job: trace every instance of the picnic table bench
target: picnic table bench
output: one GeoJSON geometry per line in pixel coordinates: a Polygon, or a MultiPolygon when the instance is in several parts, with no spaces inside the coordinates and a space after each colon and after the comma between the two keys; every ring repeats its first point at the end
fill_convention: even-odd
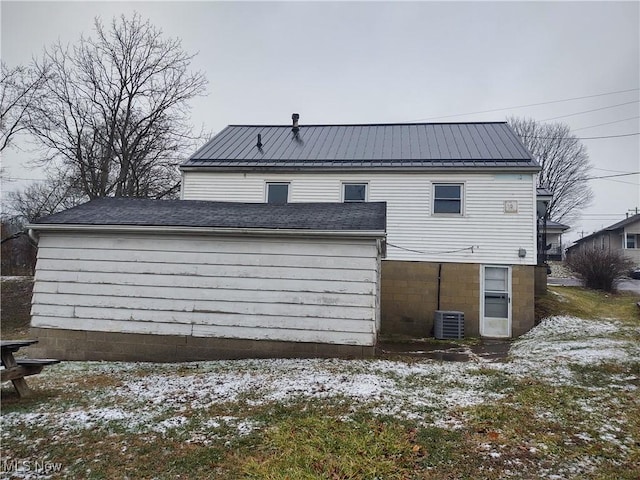
{"type": "Polygon", "coordinates": [[[16,359],[13,354],[22,348],[37,343],[37,340],[0,340],[1,362],[4,367],[0,372],[2,382],[11,380],[20,398],[28,396],[31,392],[24,377],[39,374],[45,366],[59,363],[61,361],[54,359],[36,359],[20,358],[16,359]]]}

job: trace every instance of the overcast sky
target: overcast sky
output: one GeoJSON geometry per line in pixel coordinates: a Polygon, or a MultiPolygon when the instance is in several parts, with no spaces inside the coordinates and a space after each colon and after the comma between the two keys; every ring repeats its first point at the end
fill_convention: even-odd
{"type": "MultiPolygon", "coordinates": [[[[3,2],[1,6],[1,58],[10,66],[24,64],[56,40],[74,43],[82,33],[91,35],[94,16],[108,21],[115,15],[130,15],[135,11],[162,29],[165,35],[182,39],[184,49],[197,54],[192,67],[205,73],[210,83],[208,96],[193,102],[193,122],[217,133],[228,124],[289,124],[293,112],[300,113],[300,123],[371,123],[425,121],[501,121],[511,115],[566,122],[586,144],[596,176],[640,171],[640,2],[210,2],[3,2]],[[628,134],[637,135],[593,139],[628,134]]],[[[628,209],[640,208],[640,174],[590,181],[596,198],[568,238],[573,239],[623,219],[628,209]]],[[[43,175],[25,166],[35,153],[6,151],[2,160],[14,182],[3,182],[3,194],[43,175]]]]}

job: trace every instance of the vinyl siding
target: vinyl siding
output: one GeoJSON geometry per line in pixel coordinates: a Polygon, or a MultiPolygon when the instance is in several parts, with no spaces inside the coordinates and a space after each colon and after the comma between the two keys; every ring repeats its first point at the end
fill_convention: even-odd
{"type": "Polygon", "coordinates": [[[41,232],[32,306],[32,327],[114,332],[309,342],[374,346],[378,317],[377,294],[379,271],[376,240],[326,239],[318,240],[271,238],[185,236],[154,234],[68,234],[41,232]]]}
{"type": "Polygon", "coordinates": [[[368,182],[368,201],[387,201],[387,258],[393,260],[412,260],[419,261],[534,265],[536,261],[535,174],[491,173],[412,174],[376,173],[319,174],[296,173],[267,174],[253,173],[215,173],[183,171],[183,198],[189,200],[264,202],[264,184],[271,181],[290,182],[290,201],[295,202],[338,202],[342,200],[342,182],[368,182]],[[440,216],[431,214],[433,183],[462,183],[464,187],[464,216],[440,216]],[[505,213],[504,204],[506,200],[517,201],[518,213],[505,213]],[[520,249],[527,250],[524,259],[517,256],[520,249]]]}

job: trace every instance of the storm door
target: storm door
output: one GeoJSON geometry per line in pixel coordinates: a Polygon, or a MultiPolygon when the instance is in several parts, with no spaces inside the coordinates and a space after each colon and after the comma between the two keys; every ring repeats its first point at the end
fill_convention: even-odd
{"type": "Polygon", "coordinates": [[[511,271],[510,267],[497,266],[482,266],[482,272],[481,313],[482,317],[480,335],[488,337],[511,337],[511,271]]]}

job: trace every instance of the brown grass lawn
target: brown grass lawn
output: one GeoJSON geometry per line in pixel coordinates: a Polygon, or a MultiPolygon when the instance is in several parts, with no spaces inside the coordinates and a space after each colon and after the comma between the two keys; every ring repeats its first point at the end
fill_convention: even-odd
{"type": "MultiPolygon", "coordinates": [[[[26,400],[17,398],[10,384],[2,385],[1,478],[35,478],[34,469],[53,478],[84,479],[339,479],[542,479],[639,480],[640,466],[640,321],[634,295],[606,295],[577,288],[556,287],[538,301],[538,309],[559,317],[547,319],[513,344],[508,362],[496,364],[479,360],[467,363],[441,362],[426,359],[328,360],[259,360],[204,362],[172,365],[90,362],[63,362],[28,380],[35,394],[26,400]],[[26,464],[31,472],[17,471],[26,464]]],[[[2,291],[2,335],[17,337],[26,334],[30,282],[17,282],[2,291]]]]}

